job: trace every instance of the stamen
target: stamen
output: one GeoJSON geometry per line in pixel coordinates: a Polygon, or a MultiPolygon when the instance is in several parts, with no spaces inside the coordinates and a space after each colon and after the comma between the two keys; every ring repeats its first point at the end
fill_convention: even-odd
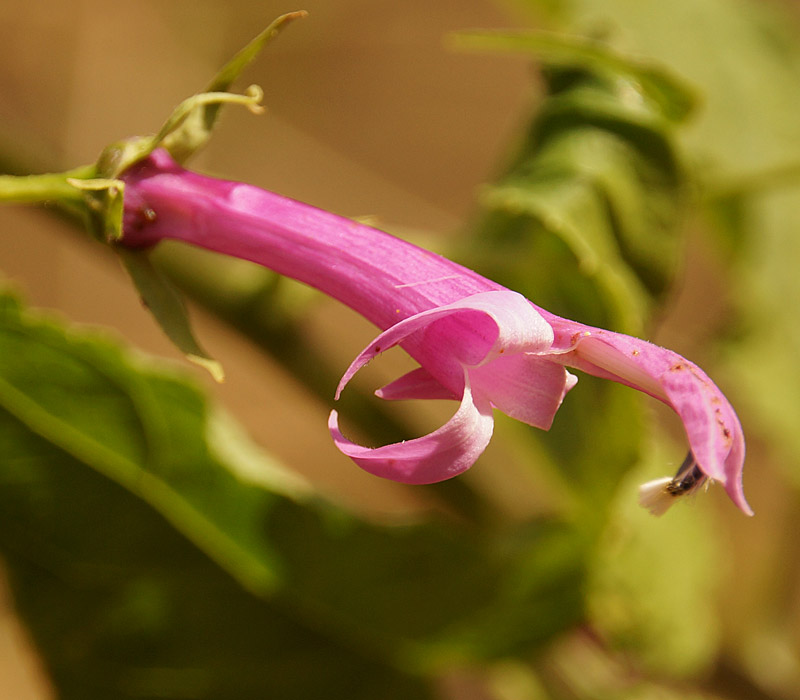
{"type": "Polygon", "coordinates": [[[694,492],[707,482],[708,477],[701,470],[691,450],[673,478],[666,477],[645,483],[639,488],[639,504],[649,509],[652,514],[659,516],[666,512],[675,501],[677,497],[688,495],[694,492]]]}
{"type": "Polygon", "coordinates": [[[695,491],[706,481],[707,477],[700,469],[692,452],[690,451],[675,476],[670,482],[667,488],[671,495],[676,496],[685,495],[695,491]]]}

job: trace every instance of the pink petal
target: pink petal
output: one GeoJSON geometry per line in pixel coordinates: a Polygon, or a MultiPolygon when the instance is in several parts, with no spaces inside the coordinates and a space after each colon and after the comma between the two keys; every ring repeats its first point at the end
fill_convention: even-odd
{"type": "Polygon", "coordinates": [[[416,314],[394,325],[379,335],[353,362],[343,376],[336,393],[336,399],[356,372],[376,356],[399,343],[408,342],[408,351],[439,381],[454,393],[460,394],[463,374],[461,369],[463,365],[478,366],[506,353],[547,351],[553,340],[552,330],[542,317],[524,297],[515,292],[503,290],[478,293],[448,304],[416,314]]]}
{"type": "Polygon", "coordinates": [[[666,393],[667,401],[681,418],[692,450],[702,471],[711,478],[720,481],[735,504],[748,515],[753,513],[744,496],[742,482],[742,471],[744,459],[744,445],[743,432],[738,418],[730,404],[702,370],[680,357],[659,379],[666,393]]]}
{"type": "Polygon", "coordinates": [[[702,471],[712,479],[720,481],[736,505],[746,514],[753,514],[743,495],[742,476],[744,457],[744,440],[741,425],[732,407],[721,391],[699,367],[672,351],[632,337],[582,325],[544,313],[556,331],[555,348],[563,354],[552,354],[552,359],[594,375],[623,383],[656,397],[674,409],[684,425],[690,447],[702,471]]]}
{"type": "Polygon", "coordinates": [[[408,484],[422,484],[433,483],[448,479],[461,473],[471,467],[489,443],[493,429],[492,410],[488,400],[473,394],[467,382],[459,409],[447,423],[437,430],[423,437],[375,448],[369,448],[358,445],[346,439],[339,430],[337,412],[332,410],[329,420],[329,429],[337,447],[363,469],[377,476],[408,484]]]}
{"type": "Polygon", "coordinates": [[[388,384],[375,392],[378,397],[387,400],[426,399],[435,399],[458,400],[458,396],[444,386],[434,378],[430,374],[425,368],[419,367],[388,384]]]}
{"type": "Polygon", "coordinates": [[[527,424],[546,430],[551,427],[555,414],[567,392],[577,383],[577,377],[571,374],[561,365],[553,363],[546,357],[527,354],[499,357],[489,364],[470,370],[470,380],[474,388],[489,398],[493,406],[507,415],[527,424]]]}

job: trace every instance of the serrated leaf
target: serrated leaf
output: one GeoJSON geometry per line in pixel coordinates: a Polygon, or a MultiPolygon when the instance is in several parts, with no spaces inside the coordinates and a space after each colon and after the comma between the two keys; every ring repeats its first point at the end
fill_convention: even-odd
{"type": "Polygon", "coordinates": [[[216,555],[246,584],[258,588],[275,586],[274,562],[260,532],[262,509],[269,506],[271,496],[246,488],[213,457],[206,443],[205,401],[191,384],[123,354],[111,340],[98,335],[66,334],[57,323],[27,317],[12,305],[5,304],[0,321],[0,404],[33,432],[151,504],[199,546],[216,555]],[[208,489],[214,489],[214,500],[208,501],[208,489]]]}

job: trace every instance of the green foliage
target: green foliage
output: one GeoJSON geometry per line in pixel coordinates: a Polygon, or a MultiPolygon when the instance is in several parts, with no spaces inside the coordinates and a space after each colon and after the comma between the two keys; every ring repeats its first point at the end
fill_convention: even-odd
{"type": "MultiPolygon", "coordinates": [[[[401,668],[430,672],[449,662],[488,658],[531,649],[579,619],[585,552],[576,531],[555,521],[541,521],[507,539],[499,533],[475,537],[462,528],[436,523],[377,527],[317,498],[268,459],[221,445],[229,433],[215,425],[199,392],[185,379],[120,350],[114,342],[95,333],[67,331],[61,324],[24,311],[6,294],[0,316],[0,426],[6,459],[0,468],[0,546],[7,559],[23,611],[64,697],[149,697],[154,683],[198,685],[213,697],[258,696],[267,687],[285,697],[302,697],[314,686],[333,697],[370,697],[347,694],[355,673],[402,674],[401,668]],[[313,662],[318,652],[327,671],[317,678],[283,679],[283,670],[313,662]],[[59,599],[64,613],[53,617],[49,612],[59,599]],[[105,671],[98,677],[87,670],[100,662],[105,671]],[[239,627],[247,628],[240,639],[230,639],[239,627]]],[[[397,686],[422,697],[421,682],[406,674],[397,686]]]]}
{"type": "MultiPolygon", "coordinates": [[[[17,605],[27,622],[62,699],[123,698],[251,698],[278,697],[297,700],[324,695],[333,698],[430,698],[423,681],[396,671],[367,650],[355,651],[352,645],[287,612],[287,606],[255,597],[187,540],[164,517],[139,498],[40,437],[4,409],[0,415],[0,439],[6,447],[0,488],[0,543],[11,575],[17,605]]],[[[118,417],[109,412],[104,419],[112,430],[118,417]]],[[[229,518],[238,517],[235,509],[228,508],[229,518]]],[[[246,512],[246,499],[236,506],[246,512]]]]}
{"type": "Polygon", "coordinates": [[[148,366],[144,360],[124,355],[114,342],[99,335],[68,333],[59,324],[24,315],[12,298],[4,296],[0,342],[0,401],[5,409],[34,433],[88,467],[117,482],[161,511],[178,529],[225,562],[245,584],[260,590],[275,584],[274,564],[259,529],[263,509],[269,507],[268,492],[260,493],[242,483],[212,455],[206,442],[205,400],[190,383],[148,366]]]}
{"type": "Polygon", "coordinates": [[[716,534],[712,514],[697,501],[670,513],[670,517],[655,520],[631,498],[638,484],[660,475],[669,461],[670,443],[661,436],[652,441],[641,465],[626,478],[611,511],[612,516],[592,562],[589,592],[589,616],[595,626],[618,648],[635,655],[641,663],[657,674],[673,677],[684,677],[701,672],[712,664],[718,649],[721,632],[715,602],[721,582],[727,573],[721,539],[716,534]],[[707,533],[698,538],[696,533],[707,533]]]}
{"type": "Polygon", "coordinates": [[[629,333],[641,333],[654,304],[667,288],[675,269],[680,240],[676,234],[686,188],[685,176],[674,137],[676,125],[687,116],[694,97],[690,92],[666,72],[615,53],[597,43],[579,38],[536,33],[465,34],[461,39],[484,48],[533,54],[542,62],[546,95],[505,173],[483,192],[484,220],[471,244],[492,251],[484,269],[549,308],[595,325],[610,326],[629,333]],[[561,278],[573,277],[571,290],[561,278]],[[508,260],[518,261],[509,271],[508,260]]]}
{"type": "MultiPolygon", "coordinates": [[[[795,355],[800,340],[796,319],[800,290],[797,262],[800,257],[800,122],[795,118],[800,108],[800,26],[795,16],[776,3],[741,0],[682,0],[672,3],[619,0],[572,0],[562,3],[558,29],[601,37],[614,48],[661,64],[685,78],[700,95],[699,105],[686,127],[676,133],[697,188],[693,212],[696,234],[704,235],[715,262],[710,272],[713,282],[707,285],[722,311],[705,332],[720,343],[716,350],[725,363],[716,373],[732,391],[732,397],[743,419],[750,446],[745,486],[770,478],[772,462],[783,472],[785,481],[777,482],[755,510],[768,519],[777,502],[796,513],[800,450],[798,437],[800,378],[795,355]]],[[[759,579],[735,625],[737,636],[727,641],[754,670],[778,655],[796,656],[796,634],[793,649],[766,627],[792,636],[797,625],[785,616],[795,597],[784,588],[797,564],[796,556],[779,555],[771,573],[747,571],[759,579]],[[769,654],[755,654],[768,638],[769,654]]],[[[686,637],[665,626],[636,621],[628,631],[628,647],[642,645],[641,656],[650,656],[648,636],[666,646],[686,637]]],[[[685,550],[681,568],[703,557],[706,543],[685,537],[681,543],[685,550]]],[[[771,521],[778,533],[770,533],[791,552],[794,545],[779,532],[796,530],[797,515],[771,521]]],[[[787,697],[797,695],[797,671],[776,679],[772,690],[787,697]]],[[[672,624],[706,618],[692,599],[691,614],[675,618],[672,624]]],[[[538,9],[543,2],[528,0],[517,4],[538,9]]],[[[648,526],[653,548],[658,546],[654,528],[648,526]]],[[[663,561],[654,572],[672,571],[663,561]]],[[[704,647],[698,654],[707,659],[711,647],[704,647]]],[[[742,676],[735,685],[746,687],[742,676]]],[[[696,629],[708,632],[709,623],[696,629]]],[[[663,658],[671,672],[676,667],[663,658]]],[[[655,587],[652,600],[660,599],[655,587]]],[[[735,572],[737,583],[744,572],[735,572]]]]}

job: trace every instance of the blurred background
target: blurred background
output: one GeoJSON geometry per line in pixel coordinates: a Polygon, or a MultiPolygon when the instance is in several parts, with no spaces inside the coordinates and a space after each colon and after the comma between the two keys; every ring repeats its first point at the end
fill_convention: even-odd
{"type": "MultiPolygon", "coordinates": [[[[239,83],[262,85],[267,113],[259,118],[230,107],[210,144],[192,163],[193,169],[254,184],[350,217],[369,217],[377,226],[437,250],[469,251],[464,232],[486,224],[478,193],[507,169],[544,95],[543,81],[530,57],[452,49],[444,39],[451,30],[542,26],[612,36],[618,48],[663,61],[698,93],[699,111],[679,137],[693,168],[699,164],[713,183],[690,181],[691,198],[714,200],[701,214],[690,208],[679,224],[684,233],[668,289],[660,294],[644,324],[648,336],[704,365],[740,410],[749,441],[745,488],[757,518],[743,518],[717,489],[684,508],[691,520],[670,534],[670,519],[640,521],[659,531],[655,542],[674,544],[680,562],[682,546],[715,570],[689,607],[660,612],[680,620],[688,639],[700,638],[697,660],[659,666],[657,643],[643,652],[623,602],[612,595],[617,578],[594,582],[595,626],[550,641],[549,670],[574,679],[576,668],[593,667],[603,691],[566,691],[557,697],[800,698],[800,605],[798,531],[797,369],[793,365],[800,285],[793,279],[800,256],[798,82],[800,35],[796,3],[709,2],[706,15],[682,2],[670,27],[654,3],[615,2],[607,17],[602,3],[510,2],[467,0],[384,2],[313,0],[298,8],[269,0],[151,0],[133,2],[5,0],[0,9],[0,163],[6,172],[53,172],[93,161],[105,145],[126,136],[156,131],[175,104],[204,85],[224,61],[278,14],[307,9],[310,17],[291,25],[270,45],[239,83]],[[631,675],[656,683],[625,692],[605,676],[631,675]],[[613,651],[600,662],[591,636],[599,629],[613,651]],[[696,36],[727,43],[706,60],[696,36]],[[696,27],[715,12],[732,19],[729,25],[696,27]],[[735,56],[760,56],[752,72],[742,72],[735,56]],[[667,29],[692,25],[685,48],[667,29]],[[770,21],[747,33],[764,7],[770,21]]],[[[309,478],[325,496],[376,523],[415,517],[436,507],[436,493],[397,486],[360,472],[332,446],[324,424],[331,405],[320,400],[276,362],[201,306],[191,307],[197,333],[227,371],[226,383],[216,386],[200,371],[189,370],[271,454],[309,478]]],[[[185,365],[145,311],[113,255],[50,213],[32,208],[4,207],[0,209],[0,268],[31,306],[54,310],[68,322],[105,326],[135,347],[185,365]]],[[[518,523],[549,510],[547,498],[535,492],[540,477],[518,476],[528,462],[514,442],[514,428],[500,424],[495,442],[468,482],[518,523]],[[522,496],[504,474],[530,480],[522,496]]],[[[7,590],[0,597],[0,696],[22,700],[56,697],[7,590]]],[[[550,698],[512,665],[464,665],[441,674],[437,688],[443,698],[550,698]]],[[[304,329],[342,370],[375,333],[368,323],[332,302],[320,300],[307,310],[304,329]]],[[[450,409],[434,407],[421,413],[422,429],[431,429],[450,409]]],[[[680,448],[655,448],[652,459],[680,463],[680,448]]],[[[635,503],[635,479],[619,493],[620,501],[635,503]]],[[[396,374],[391,362],[377,373],[396,374]]],[[[615,555],[611,545],[598,558],[615,555]]]]}

